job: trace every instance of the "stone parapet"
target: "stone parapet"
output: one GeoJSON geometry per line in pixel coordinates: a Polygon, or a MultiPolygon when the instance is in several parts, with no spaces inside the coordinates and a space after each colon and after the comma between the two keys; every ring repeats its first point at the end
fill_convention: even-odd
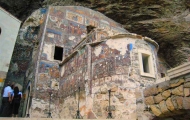
{"type": "Polygon", "coordinates": [[[190,62],[188,62],[184,64],[177,67],[171,69],[167,71],[167,73],[170,79],[176,78],[177,77],[182,76],[188,73],[190,73],[190,62]]]}
{"type": "Polygon", "coordinates": [[[145,103],[154,115],[160,117],[166,117],[170,116],[179,115],[186,113],[187,113],[188,110],[190,110],[190,78],[186,78],[184,79],[177,79],[169,81],[166,81],[152,86],[145,89],[144,88],[143,94],[144,92],[144,101],[145,103]]]}

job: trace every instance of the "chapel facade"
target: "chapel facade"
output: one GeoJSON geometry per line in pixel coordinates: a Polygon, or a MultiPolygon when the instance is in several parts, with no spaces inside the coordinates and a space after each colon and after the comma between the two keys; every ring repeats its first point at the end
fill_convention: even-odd
{"type": "MultiPolygon", "coordinates": [[[[18,66],[15,72],[10,74],[9,79],[14,80],[15,75],[20,83],[23,87],[24,98],[22,102],[22,109],[20,113],[21,116],[40,117],[46,117],[50,111],[53,118],[76,118],[76,111],[79,110],[81,117],[91,119],[105,119],[110,111],[115,119],[123,118],[131,120],[136,118],[143,113],[146,106],[144,105],[142,92],[145,87],[155,84],[157,80],[161,78],[160,74],[165,72],[165,66],[160,66],[157,52],[159,48],[158,44],[150,38],[132,33],[130,33],[119,24],[108,18],[102,14],[93,10],[79,6],[49,6],[49,8],[42,8],[31,15],[25,22],[20,30],[17,40],[17,47],[14,48],[19,50],[18,51],[27,46],[28,50],[22,51],[23,55],[19,57],[22,60],[23,66],[18,66]],[[109,89],[111,92],[111,96],[109,99],[109,89]]],[[[16,59],[13,64],[17,64],[16,59]]]]}

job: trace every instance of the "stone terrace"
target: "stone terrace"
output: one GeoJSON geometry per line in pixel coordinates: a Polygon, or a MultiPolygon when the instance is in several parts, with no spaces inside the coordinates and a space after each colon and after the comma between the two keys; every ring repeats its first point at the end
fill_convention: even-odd
{"type": "Polygon", "coordinates": [[[172,116],[186,113],[189,109],[190,111],[190,78],[185,78],[187,79],[178,79],[170,81],[163,82],[154,86],[149,87],[144,90],[145,104],[149,106],[153,113],[157,116],[161,117],[172,116]]]}

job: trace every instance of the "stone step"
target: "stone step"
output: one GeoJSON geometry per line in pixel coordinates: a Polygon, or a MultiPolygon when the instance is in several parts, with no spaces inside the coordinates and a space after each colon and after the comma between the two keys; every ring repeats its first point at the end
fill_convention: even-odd
{"type": "MultiPolygon", "coordinates": [[[[0,117],[0,120],[79,120],[77,119],[66,119],[52,118],[20,118],[8,117],[6,118],[0,117]]],[[[108,120],[106,119],[98,119],[101,120],[108,120]]],[[[98,120],[96,119],[89,119],[92,120],[98,120]]],[[[88,119],[82,119],[85,120],[90,120],[88,119]]],[[[117,119],[113,119],[111,120],[115,120],[117,119]]]]}

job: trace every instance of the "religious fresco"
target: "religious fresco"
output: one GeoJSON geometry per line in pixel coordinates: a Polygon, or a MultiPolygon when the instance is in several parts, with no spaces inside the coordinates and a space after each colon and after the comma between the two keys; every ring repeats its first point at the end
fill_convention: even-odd
{"type": "Polygon", "coordinates": [[[85,18],[85,25],[88,25],[86,26],[91,25],[95,27],[98,27],[98,24],[97,20],[86,17],[85,18]]]}
{"type": "Polygon", "coordinates": [[[39,66],[39,73],[46,73],[52,78],[59,78],[59,68],[58,64],[48,62],[42,61],[40,61],[39,66]]]}
{"type": "Polygon", "coordinates": [[[59,31],[54,30],[49,28],[47,28],[46,31],[46,36],[47,34],[46,38],[46,42],[47,42],[57,45],[63,44],[62,41],[63,43],[62,38],[62,33],[59,31]]]}
{"type": "Polygon", "coordinates": [[[96,32],[96,40],[99,41],[105,39],[107,36],[108,38],[108,33],[104,32],[96,32]]]}
{"type": "Polygon", "coordinates": [[[86,74],[87,70],[87,51],[88,51],[87,47],[82,48],[84,49],[79,50],[78,54],[77,54],[66,63],[65,63],[64,67],[65,71],[62,77],[61,76],[60,85],[60,89],[63,90],[60,94],[64,93],[63,97],[67,97],[67,96],[72,94],[77,91],[78,87],[80,86],[82,91],[84,89],[85,79],[86,74]]]}
{"type": "Polygon", "coordinates": [[[9,69],[7,76],[7,80],[18,83],[22,85],[24,80],[24,77],[31,61],[32,56],[33,48],[32,46],[24,46],[19,44],[15,44],[15,46],[12,58],[10,63],[11,69],[9,69]]]}
{"type": "Polygon", "coordinates": [[[81,15],[70,11],[66,11],[66,19],[73,21],[77,23],[82,24],[84,23],[84,19],[81,15]]]}
{"type": "MultiPolygon", "coordinates": [[[[121,31],[125,32],[127,31],[122,28],[121,27],[120,29],[121,25],[113,21],[108,18],[103,16],[101,13],[93,11],[92,10],[81,7],[63,7],[65,8],[57,7],[50,7],[49,14],[49,19],[47,23],[49,23],[47,25],[48,27],[46,31],[46,40],[44,40],[53,44],[58,44],[61,46],[63,45],[67,47],[67,48],[70,47],[71,48],[67,50],[70,50],[85,37],[87,33],[86,26],[91,25],[95,26],[96,27],[103,28],[107,30],[109,30],[114,27],[114,31],[118,31],[121,32],[121,31]]],[[[103,38],[107,35],[102,34],[98,36],[101,38],[103,38]]]]}
{"type": "Polygon", "coordinates": [[[123,55],[121,55],[120,51],[116,50],[118,49],[113,49],[109,48],[109,47],[105,42],[93,48],[92,61],[92,66],[93,64],[92,70],[93,68],[92,72],[93,80],[98,79],[100,79],[106,77],[111,76],[115,74],[127,74],[128,72],[128,66],[129,66],[131,61],[130,60],[130,55],[129,51],[125,51],[127,52],[123,55]],[[99,54],[97,54],[97,50],[99,49],[99,54]]]}
{"type": "MultiPolygon", "coordinates": [[[[40,45],[39,52],[36,75],[36,88],[35,98],[34,102],[42,104],[38,100],[48,104],[48,89],[53,88],[53,96],[57,95],[58,97],[51,98],[55,103],[51,104],[58,109],[63,110],[62,105],[65,99],[69,98],[76,95],[79,87],[80,86],[82,92],[88,95],[92,90],[94,86],[100,86],[111,81],[120,84],[127,78],[129,70],[130,60],[130,52],[126,49],[128,42],[125,46],[125,50],[122,51],[119,49],[111,47],[106,42],[102,42],[98,45],[93,46],[84,45],[83,48],[78,49],[76,54],[70,58],[70,56],[75,49],[75,46],[83,40],[87,35],[87,26],[90,25],[103,29],[107,31],[112,31],[116,33],[126,33],[127,31],[119,24],[99,13],[86,8],[80,7],[61,7],[57,6],[57,7],[50,6],[50,9],[46,12],[48,17],[44,23],[45,26],[43,31],[39,32],[42,34],[43,32],[42,41],[40,45]],[[64,63],[64,67],[57,65],[63,61],[53,60],[54,52],[54,46],[59,46],[63,48],[63,54],[64,58],[69,57],[68,61],[64,63]],[[54,83],[58,87],[55,89],[52,87],[54,83]],[[57,103],[61,104],[61,105],[55,104],[57,103]],[[88,65],[91,64],[91,67],[88,65]],[[46,97],[42,96],[45,95],[46,97]]],[[[89,43],[104,39],[108,36],[107,32],[100,31],[98,32],[91,32],[87,38],[89,43]]],[[[60,115],[60,112],[55,113],[60,115]]],[[[36,111],[34,107],[32,110],[36,111]]],[[[43,110],[46,108],[42,108],[43,110]]]]}

